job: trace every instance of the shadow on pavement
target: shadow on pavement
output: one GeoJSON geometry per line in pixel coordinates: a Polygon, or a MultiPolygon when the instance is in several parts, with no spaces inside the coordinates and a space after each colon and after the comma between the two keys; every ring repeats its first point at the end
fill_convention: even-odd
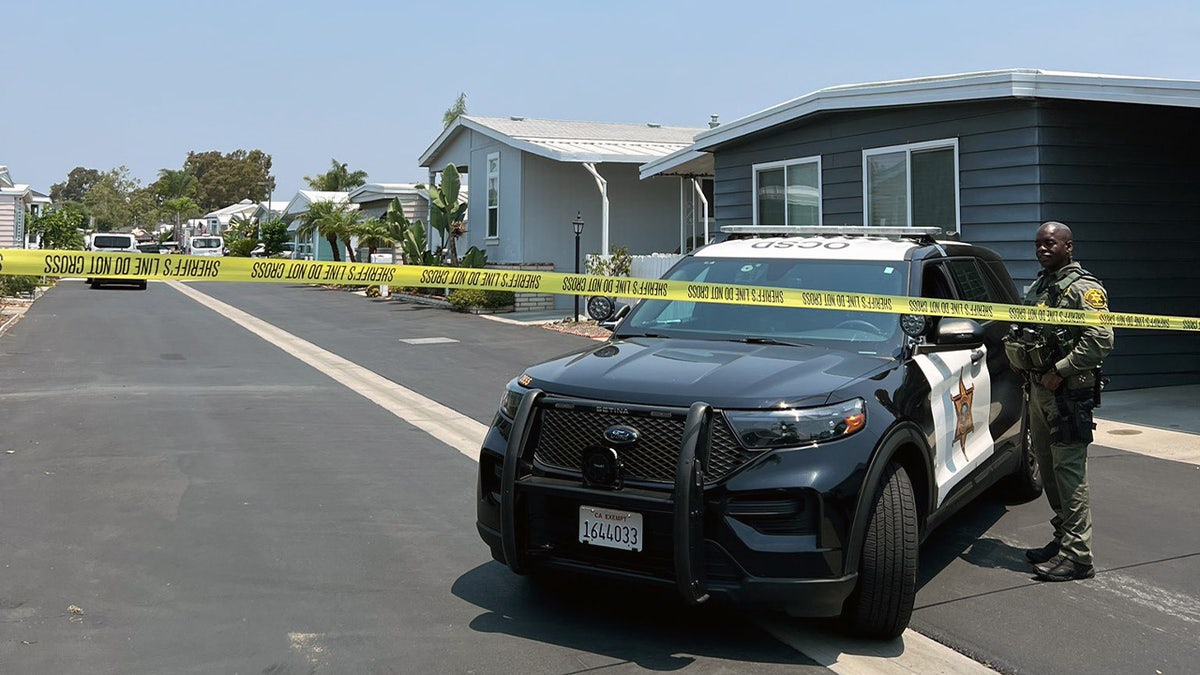
{"type": "Polygon", "coordinates": [[[983,537],[1008,511],[1006,504],[993,496],[985,494],[968,505],[930,534],[920,550],[920,568],[918,576],[918,589],[922,588],[956,559],[962,559],[977,566],[1030,573],[1029,564],[1025,559],[1023,549],[1018,549],[996,539],[983,537]]]}
{"type": "Polygon", "coordinates": [[[709,603],[696,608],[687,607],[672,589],[648,588],[601,579],[552,575],[521,578],[498,563],[490,562],[470,570],[458,578],[451,589],[454,595],[485,610],[469,623],[472,630],[484,633],[499,633],[589,653],[599,654],[654,671],[674,671],[690,666],[699,656],[748,663],[792,665],[815,665],[812,660],[782,644],[759,628],[747,615],[727,605],[709,603]]]}

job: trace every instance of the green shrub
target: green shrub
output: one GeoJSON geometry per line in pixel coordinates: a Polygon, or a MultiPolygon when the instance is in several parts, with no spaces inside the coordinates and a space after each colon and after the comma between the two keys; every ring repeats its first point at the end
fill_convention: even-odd
{"type": "Polygon", "coordinates": [[[367,287],[365,293],[366,297],[370,298],[374,298],[381,297],[381,291],[380,286],[376,285],[372,285],[367,287]]]}
{"type": "Polygon", "coordinates": [[[482,290],[468,289],[452,289],[446,299],[456,311],[467,311],[472,308],[478,308],[493,309],[513,305],[515,301],[515,294],[511,291],[482,290]]]}
{"type": "Polygon", "coordinates": [[[585,272],[590,275],[613,276],[629,276],[632,260],[627,246],[617,247],[613,246],[611,255],[588,254],[585,259],[585,272]]]}
{"type": "Polygon", "coordinates": [[[39,278],[35,276],[0,276],[0,296],[15,297],[22,295],[32,294],[36,288],[39,278]]]}
{"type": "Polygon", "coordinates": [[[226,238],[225,241],[228,248],[228,255],[232,257],[250,257],[251,253],[258,243],[257,239],[250,237],[242,237],[240,238],[226,238]]]}

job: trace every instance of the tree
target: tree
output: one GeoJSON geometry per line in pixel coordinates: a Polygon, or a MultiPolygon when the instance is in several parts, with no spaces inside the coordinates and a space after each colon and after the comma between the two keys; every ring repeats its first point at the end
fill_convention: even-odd
{"type": "Polygon", "coordinates": [[[283,244],[289,240],[288,230],[288,226],[284,221],[277,217],[273,217],[260,224],[260,241],[265,245],[265,256],[272,256],[277,254],[283,250],[283,244]]]}
{"type": "MultiPolygon", "coordinates": [[[[450,162],[442,172],[442,180],[440,184],[431,186],[427,189],[431,203],[430,218],[430,227],[438,233],[448,252],[452,266],[457,266],[459,261],[456,246],[456,240],[467,232],[464,220],[467,204],[460,202],[459,197],[461,186],[460,176],[454,164],[450,162]]],[[[425,189],[424,185],[418,184],[418,189],[425,189]]]]}
{"type": "Polygon", "coordinates": [[[467,114],[466,96],[465,92],[460,92],[454,103],[443,113],[443,123],[444,129],[449,127],[459,116],[467,114]]]}
{"type": "Polygon", "coordinates": [[[31,230],[38,233],[41,248],[56,250],[77,250],[83,248],[83,237],[80,230],[84,223],[84,218],[81,212],[66,209],[52,208],[33,218],[30,226],[31,230]]]}
{"type": "Polygon", "coordinates": [[[348,260],[355,262],[353,250],[348,247],[350,229],[357,221],[357,214],[349,206],[328,201],[319,201],[311,204],[307,210],[299,216],[301,224],[297,230],[297,236],[301,239],[309,239],[315,234],[326,239],[330,245],[335,263],[341,261],[340,249],[342,241],[347,244],[348,260]]]}
{"type": "Polygon", "coordinates": [[[150,187],[159,200],[160,205],[175,199],[195,197],[198,188],[196,177],[184,170],[159,169],[158,178],[150,187]]]}
{"type": "Polygon", "coordinates": [[[342,191],[347,192],[365,184],[368,174],[363,170],[349,171],[347,163],[340,163],[335,159],[331,159],[331,167],[329,171],[315,176],[305,176],[304,179],[311,189],[321,191],[342,191]]]}
{"type": "Polygon", "coordinates": [[[134,207],[132,203],[134,192],[140,189],[138,181],[129,177],[128,169],[122,166],[101,174],[99,179],[87,192],[83,197],[83,202],[94,219],[97,230],[103,232],[132,225],[134,221],[134,207]]]}
{"type": "Polygon", "coordinates": [[[240,149],[224,155],[218,151],[189,152],[182,171],[195,177],[196,183],[195,199],[201,212],[205,213],[234,204],[244,199],[265,199],[274,190],[274,179],[270,174],[272,158],[260,150],[247,151],[240,149]]]}
{"type": "Polygon", "coordinates": [[[199,207],[191,197],[183,196],[166,201],[162,207],[163,211],[168,214],[173,215],[175,224],[173,236],[176,241],[179,241],[181,233],[181,219],[190,217],[199,212],[199,207]]]}
{"type": "Polygon", "coordinates": [[[370,255],[375,254],[378,248],[391,247],[397,243],[398,238],[393,236],[393,229],[384,221],[378,218],[370,218],[364,221],[356,222],[350,229],[350,234],[358,237],[360,246],[368,246],[370,255]]]}
{"type": "Polygon", "coordinates": [[[78,166],[70,171],[65,182],[51,185],[50,196],[53,203],[74,202],[82,203],[86,194],[100,179],[100,172],[95,169],[88,169],[78,166]]]}

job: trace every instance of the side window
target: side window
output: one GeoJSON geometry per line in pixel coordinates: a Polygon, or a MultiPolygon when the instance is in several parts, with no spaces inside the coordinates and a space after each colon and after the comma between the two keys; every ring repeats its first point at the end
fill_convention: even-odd
{"type": "Polygon", "coordinates": [[[975,259],[957,259],[947,261],[946,265],[953,280],[954,286],[958,291],[960,299],[976,302],[992,302],[997,300],[975,259]]]}
{"type": "Polygon", "coordinates": [[[1015,302],[1019,304],[1021,300],[1014,283],[1004,263],[1000,261],[987,261],[984,266],[995,291],[995,302],[1004,303],[1015,302]]]}
{"type": "Polygon", "coordinates": [[[487,213],[486,238],[493,239],[499,237],[499,189],[500,167],[500,153],[489,153],[487,157],[486,182],[487,192],[487,213]]]}
{"type": "Polygon", "coordinates": [[[921,297],[944,299],[955,299],[953,287],[943,264],[932,263],[925,266],[922,275],[921,297]]]}

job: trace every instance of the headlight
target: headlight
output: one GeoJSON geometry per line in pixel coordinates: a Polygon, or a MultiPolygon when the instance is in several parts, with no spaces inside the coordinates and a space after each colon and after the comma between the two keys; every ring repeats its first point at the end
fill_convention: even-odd
{"type": "Polygon", "coordinates": [[[726,411],[725,415],[740,442],[748,448],[760,449],[795,446],[847,437],[863,428],[865,424],[865,405],[863,399],[855,399],[841,403],[817,408],[760,411],[726,411]]]}
{"type": "Polygon", "coordinates": [[[506,389],[502,395],[499,405],[499,410],[502,415],[511,420],[514,419],[523,396],[521,392],[506,389]]]}

